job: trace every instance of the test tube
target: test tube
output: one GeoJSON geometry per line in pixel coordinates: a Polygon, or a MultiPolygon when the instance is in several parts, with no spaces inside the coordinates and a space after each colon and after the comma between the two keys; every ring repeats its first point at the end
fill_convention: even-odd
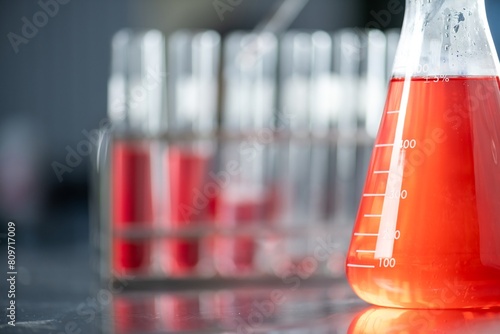
{"type": "MultiPolygon", "coordinates": [[[[281,170],[283,175],[283,207],[282,228],[291,234],[285,238],[285,253],[290,267],[298,266],[300,271],[300,262],[312,253],[314,235],[324,228],[328,147],[326,143],[307,141],[308,135],[316,136],[325,135],[329,129],[329,121],[332,105],[330,96],[331,82],[331,61],[332,43],[331,38],[326,32],[318,31],[314,32],[290,31],[283,36],[281,44],[281,90],[280,107],[282,115],[279,126],[291,132],[293,138],[284,145],[281,170]]],[[[278,267],[287,265],[282,262],[278,267]]],[[[284,270],[293,270],[285,267],[284,270]]]]}
{"type": "Polygon", "coordinates": [[[335,89],[340,93],[339,101],[332,114],[332,125],[338,135],[336,145],[332,150],[331,160],[334,165],[332,169],[335,173],[332,179],[332,192],[329,196],[333,202],[330,206],[332,220],[339,229],[343,226],[350,226],[349,222],[353,221],[357,202],[355,189],[356,149],[355,137],[357,132],[357,109],[359,73],[359,66],[361,42],[359,36],[351,29],[343,29],[333,34],[333,77],[335,89]]]}
{"type": "Polygon", "coordinates": [[[154,145],[149,137],[158,133],[164,98],[164,40],[162,34],[157,30],[139,31],[124,29],[115,34],[112,41],[112,59],[111,74],[108,85],[108,114],[113,127],[113,139],[111,145],[111,200],[112,240],[112,270],[119,275],[144,274],[150,271],[151,259],[151,241],[137,236],[136,232],[145,229],[151,231],[154,215],[154,189],[152,180],[154,176],[152,152],[154,145]]]}
{"type": "Polygon", "coordinates": [[[202,229],[208,227],[206,223],[211,218],[210,211],[215,200],[215,191],[212,183],[207,183],[215,149],[213,140],[200,138],[213,134],[216,126],[217,100],[217,77],[219,66],[220,35],[213,31],[180,31],[173,34],[169,39],[170,108],[166,121],[167,132],[174,135],[189,135],[193,137],[184,141],[174,140],[168,143],[164,155],[165,185],[165,198],[163,219],[172,233],[190,233],[188,237],[177,237],[166,240],[163,264],[166,273],[172,276],[196,275],[209,272],[210,263],[208,253],[207,236],[202,235],[202,229]]]}
{"type": "Polygon", "coordinates": [[[266,147],[274,128],[273,115],[275,103],[275,81],[277,50],[277,41],[275,35],[268,33],[256,33],[235,32],[226,37],[224,52],[224,83],[225,91],[223,115],[223,128],[226,132],[239,135],[253,133],[255,139],[238,142],[226,142],[223,147],[221,169],[230,175],[230,180],[221,190],[217,206],[216,220],[222,232],[217,238],[215,244],[215,255],[216,267],[220,274],[228,276],[250,275],[256,272],[257,246],[256,233],[259,227],[266,227],[257,223],[268,220],[274,201],[271,196],[273,186],[269,184],[270,174],[268,162],[270,152],[266,147]]]}
{"type": "Polygon", "coordinates": [[[392,75],[392,71],[395,57],[400,37],[401,29],[397,28],[393,28],[386,31],[385,32],[387,42],[386,55],[386,83],[388,83],[392,75]]]}
{"type": "MultiPolygon", "coordinates": [[[[333,112],[335,95],[332,78],[332,39],[330,35],[323,31],[316,31],[311,35],[312,43],[312,56],[310,95],[310,107],[309,121],[313,142],[313,146],[311,152],[310,187],[310,217],[314,232],[310,235],[308,252],[308,256],[313,255],[318,246],[318,237],[324,237],[329,233],[329,227],[326,223],[327,219],[327,198],[328,161],[329,145],[327,141],[313,141],[318,137],[327,136],[330,131],[330,118],[333,112]]],[[[318,269],[317,275],[320,275],[327,263],[321,263],[318,269]]],[[[308,274],[314,274],[309,266],[302,264],[308,274]]],[[[304,258],[301,263],[308,262],[304,258]]]]}
{"type": "MultiPolygon", "coordinates": [[[[387,81],[386,82],[387,54],[387,39],[385,34],[381,30],[372,29],[366,31],[361,35],[362,41],[364,47],[361,54],[360,71],[361,84],[363,87],[360,92],[364,98],[360,98],[361,105],[359,109],[359,118],[366,132],[373,139],[377,134],[385,102],[387,81]]],[[[365,168],[363,172],[366,172],[367,165],[361,165],[365,168]]]]}
{"type": "Polygon", "coordinates": [[[356,198],[361,198],[362,192],[369,163],[372,153],[372,144],[377,134],[382,115],[385,102],[387,82],[386,77],[387,55],[387,40],[385,35],[382,31],[374,29],[362,30],[358,32],[360,36],[362,45],[359,68],[360,80],[358,115],[359,128],[361,136],[366,138],[366,140],[358,144],[357,154],[356,179],[356,198]]]}
{"type": "Polygon", "coordinates": [[[338,132],[338,141],[336,161],[335,193],[334,197],[335,201],[334,209],[335,220],[343,224],[352,222],[356,213],[358,201],[371,150],[367,138],[374,138],[377,133],[385,98],[386,76],[386,39],[384,33],[378,30],[344,29],[334,34],[335,47],[334,52],[334,69],[342,83],[342,112],[337,113],[336,125],[338,132]]]}

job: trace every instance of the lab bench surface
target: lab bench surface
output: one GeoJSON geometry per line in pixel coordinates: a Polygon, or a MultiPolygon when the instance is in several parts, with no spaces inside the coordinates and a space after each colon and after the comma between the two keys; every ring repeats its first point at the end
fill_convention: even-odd
{"type": "MultiPolygon", "coordinates": [[[[408,310],[381,308],[370,306],[358,299],[344,280],[333,280],[328,284],[311,284],[307,280],[296,277],[268,287],[260,286],[231,287],[212,289],[184,289],[180,291],[153,291],[131,292],[129,288],[98,286],[92,284],[96,281],[89,268],[89,251],[84,243],[65,247],[64,252],[58,248],[40,249],[19,246],[16,309],[16,327],[9,325],[5,312],[0,321],[0,333],[89,333],[123,334],[137,333],[316,333],[500,333],[500,311],[444,310],[408,310]]],[[[1,282],[2,294],[6,293],[5,283],[1,282]]],[[[6,298],[2,295],[1,301],[3,309],[6,298]]]]}
{"type": "Polygon", "coordinates": [[[138,333],[280,333],[284,334],[343,333],[498,333],[500,329],[500,311],[440,310],[412,310],[392,309],[369,306],[353,296],[346,283],[337,283],[330,287],[299,287],[295,289],[285,285],[281,288],[246,288],[211,291],[202,291],[130,293],[116,293],[111,296],[107,290],[101,290],[80,300],[56,301],[20,303],[24,320],[16,323],[16,327],[5,325],[0,326],[0,333],[138,333]]]}

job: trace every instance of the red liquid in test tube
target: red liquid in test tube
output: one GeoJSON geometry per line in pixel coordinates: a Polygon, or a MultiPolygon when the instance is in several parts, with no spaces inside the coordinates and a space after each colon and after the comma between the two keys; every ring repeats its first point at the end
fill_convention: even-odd
{"type": "Polygon", "coordinates": [[[243,275],[251,273],[255,270],[255,254],[258,246],[256,233],[259,226],[265,216],[266,202],[266,197],[245,196],[241,193],[233,195],[229,194],[225,194],[219,198],[217,213],[217,222],[222,229],[227,231],[228,235],[222,235],[217,237],[215,248],[215,262],[220,273],[226,275],[243,275]],[[248,231],[238,231],[248,229],[248,231]]]}
{"type": "MultiPolygon", "coordinates": [[[[146,227],[151,226],[153,217],[153,210],[151,186],[151,167],[149,146],[142,143],[118,140],[113,144],[111,177],[112,197],[112,218],[114,231],[124,231],[128,228],[146,227]]],[[[150,241],[113,237],[113,269],[120,274],[145,273],[149,269],[150,259],[150,241]]]]}
{"type": "MultiPolygon", "coordinates": [[[[167,188],[169,201],[167,219],[173,232],[201,233],[195,229],[202,227],[202,223],[207,221],[209,208],[212,196],[206,193],[205,184],[210,158],[208,154],[186,148],[170,147],[166,156],[169,174],[167,188]]],[[[167,269],[171,275],[185,275],[195,273],[199,262],[202,249],[202,242],[199,235],[185,237],[179,237],[168,239],[166,253],[168,257],[166,263],[167,269]]]]}
{"type": "Polygon", "coordinates": [[[214,188],[207,185],[207,178],[212,159],[212,140],[206,137],[216,129],[220,38],[215,31],[205,30],[203,31],[179,31],[169,37],[168,63],[171,94],[171,104],[165,128],[173,133],[181,133],[193,135],[193,141],[169,143],[164,163],[168,174],[165,186],[167,202],[163,216],[168,228],[174,235],[165,240],[165,257],[162,265],[169,276],[206,276],[210,271],[206,260],[208,235],[203,223],[209,220],[208,212],[213,211],[214,188]]]}

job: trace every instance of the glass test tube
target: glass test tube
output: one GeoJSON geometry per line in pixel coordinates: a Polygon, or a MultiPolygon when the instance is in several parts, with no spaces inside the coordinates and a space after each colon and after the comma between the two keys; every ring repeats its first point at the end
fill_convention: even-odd
{"type": "Polygon", "coordinates": [[[207,227],[207,222],[213,218],[213,211],[218,184],[209,179],[215,149],[213,140],[199,138],[213,133],[216,125],[217,101],[217,79],[219,64],[220,37],[215,31],[178,31],[169,38],[170,109],[166,121],[167,133],[189,135],[193,137],[186,140],[172,140],[165,148],[164,156],[165,186],[165,202],[163,206],[163,219],[171,233],[188,235],[165,240],[163,267],[168,275],[177,276],[210,274],[209,248],[207,235],[202,230],[207,227]]]}
{"type": "Polygon", "coordinates": [[[293,138],[282,146],[280,172],[283,176],[283,199],[282,226],[285,236],[285,244],[284,257],[276,268],[287,271],[302,271],[300,262],[313,252],[314,238],[324,227],[328,149],[327,143],[309,142],[303,135],[311,134],[312,136],[325,135],[329,129],[329,119],[332,111],[331,94],[331,67],[332,39],[326,32],[307,32],[293,31],[285,34],[281,43],[281,89],[280,108],[282,112],[278,118],[278,125],[292,134],[293,138]]]}
{"type": "Polygon", "coordinates": [[[371,156],[372,142],[375,138],[377,134],[385,101],[387,83],[386,74],[386,67],[387,59],[386,55],[387,47],[387,42],[385,34],[379,30],[372,29],[359,31],[362,46],[359,65],[360,81],[359,95],[358,99],[359,103],[358,108],[358,121],[360,133],[363,137],[367,133],[368,139],[358,143],[356,163],[356,183],[355,190],[357,199],[361,196],[364,183],[364,176],[366,173],[371,156]]]}
{"type": "Polygon", "coordinates": [[[354,212],[356,208],[355,187],[356,147],[352,139],[356,136],[357,126],[356,102],[358,98],[358,68],[360,53],[360,39],[353,30],[345,29],[333,34],[333,64],[334,78],[339,84],[335,86],[341,93],[337,107],[332,120],[333,126],[338,135],[337,143],[332,151],[333,156],[331,160],[334,165],[335,174],[332,179],[332,186],[333,192],[329,196],[333,202],[330,207],[331,215],[336,227],[344,226],[354,219],[354,212]]]}
{"type": "Polygon", "coordinates": [[[267,147],[274,128],[273,115],[275,100],[275,79],[277,51],[277,42],[275,36],[269,33],[258,34],[241,32],[234,32],[226,38],[224,52],[224,83],[225,91],[223,115],[223,129],[229,133],[238,134],[253,133],[255,139],[226,142],[223,147],[221,168],[231,179],[222,189],[217,205],[216,221],[222,230],[215,243],[215,259],[218,272],[225,276],[248,275],[256,273],[258,246],[256,235],[262,221],[269,223],[277,201],[274,197],[274,187],[270,181],[271,175],[269,166],[270,151],[267,147]]]}
{"type": "Polygon", "coordinates": [[[395,57],[400,37],[401,29],[397,28],[393,28],[386,31],[385,32],[387,42],[386,55],[386,87],[389,81],[392,76],[392,71],[395,57]]]}
{"type": "Polygon", "coordinates": [[[379,30],[369,30],[344,29],[334,34],[334,71],[342,84],[341,89],[342,93],[341,104],[334,123],[338,133],[338,144],[336,150],[335,165],[335,192],[332,197],[334,201],[333,208],[333,219],[342,226],[350,227],[356,213],[358,198],[361,190],[363,179],[360,175],[364,175],[369,157],[369,151],[364,149],[363,142],[358,141],[360,135],[366,134],[370,137],[375,137],[381,115],[380,111],[383,106],[386,82],[386,42],[385,35],[379,30]]]}
{"type": "Polygon", "coordinates": [[[112,271],[121,275],[144,274],[150,271],[152,246],[151,239],[139,238],[136,232],[140,230],[151,232],[155,215],[154,208],[155,191],[154,186],[153,156],[154,144],[148,137],[158,133],[164,96],[165,75],[163,61],[164,40],[162,34],[157,30],[135,31],[126,29],[115,33],[112,42],[112,68],[108,86],[108,113],[113,129],[113,137],[111,145],[111,167],[110,178],[111,186],[112,256],[112,271]]]}

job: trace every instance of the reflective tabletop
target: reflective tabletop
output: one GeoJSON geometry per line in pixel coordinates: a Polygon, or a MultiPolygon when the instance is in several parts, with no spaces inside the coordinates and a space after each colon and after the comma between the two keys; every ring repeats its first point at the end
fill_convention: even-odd
{"type": "Polygon", "coordinates": [[[25,312],[35,320],[18,322],[15,327],[0,325],[0,333],[94,333],[127,334],[138,333],[290,333],[297,334],[360,333],[500,333],[500,310],[422,310],[394,309],[371,306],[355,297],[345,282],[337,282],[330,287],[289,287],[224,289],[212,291],[118,293],[114,295],[104,288],[77,304],[60,302],[31,304],[25,312]],[[53,315],[40,319],[34,319],[43,312],[53,315]]]}
{"type": "MultiPolygon", "coordinates": [[[[96,280],[88,266],[88,253],[82,245],[75,244],[64,248],[64,252],[59,248],[47,249],[20,247],[19,259],[21,264],[18,275],[16,295],[16,327],[9,326],[6,310],[0,320],[0,333],[98,334],[139,333],[311,333],[500,333],[500,310],[421,310],[393,309],[370,306],[357,297],[344,279],[333,279],[320,284],[304,279],[286,279],[270,286],[259,285],[231,286],[208,289],[195,286],[184,287],[180,290],[151,290],[133,291],[128,287],[95,285],[96,280]]],[[[0,304],[4,310],[6,298],[0,296],[0,304]]],[[[5,291],[5,282],[0,282],[1,291],[5,291]]]]}

